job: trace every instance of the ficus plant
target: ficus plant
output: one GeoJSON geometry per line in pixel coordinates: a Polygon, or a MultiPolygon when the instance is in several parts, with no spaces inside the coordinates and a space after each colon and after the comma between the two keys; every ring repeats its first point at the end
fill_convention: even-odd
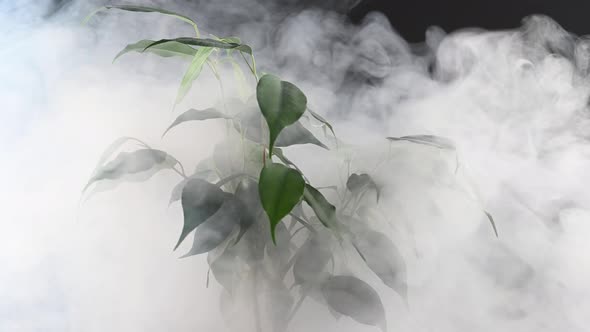
{"type": "MultiPolygon", "coordinates": [[[[121,181],[146,180],[162,169],[174,170],[181,178],[171,192],[170,204],[180,202],[183,213],[183,224],[175,250],[190,237],[193,245],[183,257],[206,254],[210,272],[222,287],[221,310],[229,312],[239,296],[248,300],[253,331],[284,331],[307,297],[325,305],[334,317],[347,316],[358,322],[387,330],[384,307],[377,291],[346,265],[363,262],[366,272],[373,274],[405,301],[407,295],[406,268],[402,255],[389,237],[373,228],[365,211],[379,202],[381,187],[366,173],[349,173],[345,186],[315,187],[281,149],[294,145],[309,144],[328,149],[301,121],[305,117],[330,131],[335,140],[334,131],[330,123],[309,108],[306,95],[295,85],[271,74],[258,75],[253,49],[236,37],[218,37],[202,38],[196,22],[186,16],[161,9],[130,5],[113,5],[100,8],[88,16],[86,20],[101,12],[114,9],[133,12],[154,13],[171,16],[192,25],[196,36],[156,40],[142,40],[126,46],[114,59],[130,52],[150,53],[164,57],[181,57],[189,62],[176,96],[175,105],[183,99],[204,68],[209,68],[219,82],[224,97],[220,66],[231,64],[238,79],[244,77],[239,60],[249,69],[255,83],[255,95],[243,101],[224,102],[224,108],[190,109],[181,114],[169,125],[164,134],[187,122],[223,119],[230,125],[226,140],[218,145],[210,158],[201,161],[194,172],[187,173],[181,162],[166,151],[154,149],[139,139],[128,137],[119,138],[105,151],[84,190],[87,195],[91,187],[107,182],[114,186],[121,181]],[[140,149],[116,153],[128,142],[139,143],[140,149]],[[324,194],[332,190],[339,198],[332,203],[324,194]]],[[[454,151],[452,142],[437,136],[418,135],[388,138],[389,140],[428,145],[435,149],[454,151]]]]}

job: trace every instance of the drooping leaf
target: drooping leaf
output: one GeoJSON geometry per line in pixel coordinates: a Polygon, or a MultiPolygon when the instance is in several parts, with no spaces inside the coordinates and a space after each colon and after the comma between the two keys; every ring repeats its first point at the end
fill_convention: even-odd
{"type": "Polygon", "coordinates": [[[384,284],[396,291],[402,298],[406,299],[407,295],[406,266],[403,258],[399,251],[392,241],[382,233],[371,230],[356,235],[353,242],[356,249],[369,268],[382,280],[384,284]]]}
{"type": "Polygon", "coordinates": [[[307,110],[317,121],[321,122],[324,126],[328,127],[331,132],[332,132],[333,136],[336,136],[334,131],[333,128],[329,122],[320,115],[317,113],[308,108],[307,110]]]}
{"type": "Polygon", "coordinates": [[[295,284],[302,285],[314,285],[318,284],[329,277],[329,272],[325,269],[332,256],[329,244],[316,233],[311,235],[309,239],[303,244],[296,254],[297,255],[293,267],[293,273],[295,284]]]}
{"type": "Polygon", "coordinates": [[[430,135],[409,135],[411,136],[393,137],[387,137],[388,140],[393,141],[406,141],[414,143],[419,144],[427,145],[442,149],[447,149],[452,150],[456,149],[452,141],[446,138],[438,136],[430,135]]]}
{"type": "Polygon", "coordinates": [[[179,56],[187,58],[193,58],[196,53],[195,49],[187,45],[180,43],[171,41],[171,42],[161,44],[150,48],[146,50],[146,47],[155,42],[152,40],[142,40],[135,43],[128,45],[116,55],[112,62],[114,62],[120,57],[125,54],[131,52],[137,52],[141,53],[145,51],[164,57],[168,57],[179,56]]]}
{"type": "Polygon", "coordinates": [[[154,42],[146,47],[146,50],[164,43],[173,42],[182,43],[180,44],[212,48],[226,49],[237,50],[245,53],[252,54],[252,50],[250,46],[241,44],[206,38],[180,37],[182,38],[166,39],[162,39],[154,42]]]}
{"type": "Polygon", "coordinates": [[[102,167],[115,151],[116,151],[128,141],[134,141],[138,143],[142,146],[146,148],[151,148],[147,144],[142,141],[138,139],[133,137],[123,136],[112,142],[103,152],[100,157],[94,170],[93,175],[97,173],[101,167],[102,167]]]}
{"type": "Polygon", "coordinates": [[[201,179],[190,179],[185,185],[182,192],[181,200],[184,218],[184,225],[179,239],[174,249],[176,249],[189,234],[210,217],[214,215],[221,207],[225,199],[225,193],[219,187],[201,179]]]}
{"type": "Polygon", "coordinates": [[[360,174],[353,173],[349,177],[346,184],[348,190],[354,193],[359,193],[363,188],[372,189],[376,191],[377,201],[379,201],[380,193],[380,189],[369,175],[364,173],[360,174]]]}
{"type": "Polygon", "coordinates": [[[258,189],[258,184],[252,180],[247,178],[241,180],[236,188],[235,195],[240,204],[240,218],[239,222],[240,230],[236,238],[235,243],[239,242],[242,237],[246,232],[255,222],[258,216],[263,212],[258,189]]]}
{"type": "Polygon", "coordinates": [[[307,103],[307,99],[303,92],[293,84],[285,81],[281,81],[278,77],[271,75],[264,75],[258,82],[256,94],[259,107],[268,124],[269,132],[269,152],[272,156],[272,149],[278,136],[284,128],[295,123],[301,117],[305,111],[307,103]]]}
{"type": "Polygon", "coordinates": [[[233,289],[233,285],[236,262],[237,253],[235,248],[229,247],[225,247],[220,254],[214,255],[212,251],[208,252],[207,261],[214,277],[221,286],[226,290],[232,294],[233,289]]]}
{"type": "Polygon", "coordinates": [[[238,201],[230,194],[226,194],[225,200],[218,210],[197,227],[194,233],[194,238],[193,245],[189,252],[181,257],[183,258],[208,252],[219,245],[231,234],[232,230],[240,224],[240,206],[238,201]]]}
{"type": "Polygon", "coordinates": [[[305,185],[304,179],[298,171],[280,164],[272,163],[267,163],[260,173],[259,182],[259,191],[261,203],[269,218],[271,229],[272,240],[276,245],[275,233],[275,229],[277,225],[300,201],[304,191],[305,185]]]}
{"type": "Polygon", "coordinates": [[[360,323],[379,327],[383,332],[387,331],[384,307],[378,294],[372,287],[360,279],[350,276],[339,275],[330,277],[321,287],[322,293],[328,305],[334,310],[339,313],[350,317],[354,320],[360,323]]]}
{"type": "Polygon", "coordinates": [[[190,179],[196,178],[205,179],[211,174],[214,172],[211,170],[202,170],[204,171],[200,171],[196,172],[188,178],[184,179],[180,182],[172,189],[171,196],[169,201],[169,205],[175,202],[180,200],[183,190],[184,186],[190,181],[190,179]]]}
{"type": "Polygon", "coordinates": [[[133,12],[152,13],[157,13],[165,15],[174,17],[192,25],[198,36],[199,32],[196,24],[193,20],[186,16],[170,11],[162,9],[150,7],[134,5],[106,5],[108,6],[101,7],[97,9],[91,13],[84,19],[84,23],[86,23],[95,15],[99,12],[112,9],[116,9],[133,12]]]}
{"type": "Polygon", "coordinates": [[[497,238],[498,236],[498,234],[495,222],[492,216],[489,212],[485,211],[484,212],[485,214],[492,227],[494,232],[496,236],[497,238]]]}
{"type": "Polygon", "coordinates": [[[298,121],[291,125],[285,128],[279,135],[275,143],[275,147],[286,147],[294,145],[303,144],[311,144],[319,146],[325,149],[329,148],[320,141],[306,128],[298,121]]]}
{"type": "MultiPolygon", "coordinates": [[[[298,121],[284,128],[279,134],[274,145],[276,147],[284,147],[301,144],[313,144],[328,149],[326,145],[325,145],[319,140],[307,129],[298,121]]],[[[261,125],[262,115],[258,109],[249,109],[236,115],[235,119],[237,120],[235,124],[236,130],[245,130],[245,137],[257,143],[266,143],[266,137],[264,140],[261,136],[262,130],[261,125]]]]}
{"type": "Polygon", "coordinates": [[[176,105],[183,99],[192,86],[193,81],[198,77],[201,71],[203,66],[214,49],[206,47],[203,47],[198,49],[193,58],[190,65],[182,79],[181,84],[179,88],[175,102],[176,105]]]}
{"type": "Polygon", "coordinates": [[[335,229],[337,225],[336,216],[336,208],[324,197],[322,193],[309,184],[305,184],[305,190],[303,196],[305,201],[313,210],[316,215],[323,225],[329,228],[335,229]]]}
{"type": "Polygon", "coordinates": [[[105,180],[114,180],[124,178],[122,177],[149,171],[156,172],[160,170],[173,167],[178,161],[165,152],[160,150],[146,148],[137,150],[132,152],[122,152],[113,160],[98,168],[93,175],[84,188],[83,191],[87,190],[89,186],[98,181],[105,180]]]}
{"type": "Polygon", "coordinates": [[[190,109],[177,117],[170,126],[166,129],[162,135],[163,137],[170,130],[180,124],[189,121],[198,121],[212,119],[227,119],[231,118],[216,109],[212,108],[209,108],[204,110],[190,109]]]}

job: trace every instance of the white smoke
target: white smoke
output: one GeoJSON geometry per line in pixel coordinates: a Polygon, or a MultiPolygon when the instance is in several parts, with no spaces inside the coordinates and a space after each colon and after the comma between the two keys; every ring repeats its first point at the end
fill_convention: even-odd
{"type": "MultiPolygon", "coordinates": [[[[260,66],[296,83],[304,90],[314,109],[329,118],[341,140],[357,146],[320,154],[315,147],[295,147],[288,151],[314,184],[329,185],[342,174],[342,158],[351,159],[351,170],[369,172],[385,186],[379,210],[390,222],[381,226],[395,239],[408,264],[409,308],[390,290],[373,282],[384,299],[390,331],[587,331],[590,308],[590,261],[586,239],[590,234],[590,191],[586,185],[590,156],[588,107],[590,50],[587,39],[570,35],[547,17],[533,16],[517,30],[492,32],[470,29],[449,34],[435,27],[427,31],[424,45],[410,45],[394,32],[384,16],[371,13],[360,27],[350,26],[339,14],[316,10],[285,12],[267,2],[231,1],[202,4],[143,2],[185,12],[210,33],[237,35],[255,47],[260,66]],[[455,175],[456,155],[427,147],[386,141],[384,137],[431,133],[454,140],[460,165],[455,175]],[[495,238],[482,210],[493,213],[500,237],[495,238]]],[[[0,228],[0,331],[222,331],[226,328],[218,311],[219,286],[206,287],[205,257],[178,260],[172,249],[181,226],[179,206],[166,207],[172,186],[179,180],[173,172],[163,172],[147,182],[125,184],[110,192],[97,194],[78,209],[79,195],[104,147],[120,136],[135,136],[173,153],[190,168],[210,153],[226,131],[223,125],[214,122],[179,129],[162,141],[159,135],[172,119],[171,107],[184,66],[182,61],[130,53],[112,65],[110,60],[125,45],[136,40],[190,34],[190,26],[151,14],[110,13],[83,27],[80,22],[98,3],[72,2],[50,17],[44,17],[49,2],[25,2],[21,5],[0,3],[0,25],[4,47],[0,52],[1,147],[4,153],[0,176],[2,209],[0,228]]],[[[372,331],[348,318],[334,321],[326,310],[309,299],[293,321],[292,331],[372,331]]],[[[219,102],[219,89],[214,79],[206,72],[181,107],[206,107],[219,102]]]]}

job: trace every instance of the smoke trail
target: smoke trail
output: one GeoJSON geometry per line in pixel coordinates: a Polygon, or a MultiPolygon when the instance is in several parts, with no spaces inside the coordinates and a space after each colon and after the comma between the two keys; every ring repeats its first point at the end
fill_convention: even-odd
{"type": "MultiPolygon", "coordinates": [[[[408,308],[388,289],[371,280],[383,296],[390,330],[409,331],[585,331],[590,307],[590,266],[585,239],[590,233],[589,192],[585,185],[589,163],[588,70],[590,56],[587,38],[573,36],[547,17],[531,16],[516,30],[491,32],[471,29],[448,34],[435,27],[426,32],[426,43],[412,46],[395,33],[381,14],[372,14],[359,26],[350,26],[340,14],[321,10],[286,10],[266,1],[184,2],[147,3],[191,14],[207,32],[240,36],[255,47],[262,69],[296,82],[306,93],[313,107],[329,118],[343,142],[353,144],[320,157],[312,147],[295,147],[289,152],[314,184],[328,185],[339,179],[343,159],[350,159],[351,170],[369,172],[384,188],[378,210],[389,222],[377,225],[395,239],[408,265],[408,308]],[[433,133],[453,140],[458,155],[422,146],[386,141],[383,137],[433,133]],[[481,209],[492,212],[501,236],[496,240],[481,209]]],[[[173,172],[163,172],[147,183],[122,185],[108,194],[98,193],[78,211],[79,194],[103,148],[120,135],[134,136],[171,151],[191,167],[207,156],[226,131],[222,124],[209,123],[181,129],[161,141],[159,136],[171,119],[170,109],[184,65],[181,61],[129,54],[111,65],[112,57],[126,44],[140,39],[190,34],[190,27],[152,15],[110,14],[81,27],[80,20],[99,3],[69,2],[53,13],[49,2],[0,5],[0,23],[4,48],[0,53],[0,98],[3,102],[1,141],[4,160],[1,173],[3,213],[0,223],[0,331],[186,331],[193,330],[218,331],[225,329],[218,307],[219,286],[205,288],[206,272],[204,257],[181,260],[170,250],[176,239],[181,213],[177,207],[165,208],[170,189],[178,179],[173,172]]],[[[293,321],[292,330],[372,331],[344,317],[335,322],[327,311],[310,299],[293,321]]],[[[217,82],[206,72],[183,106],[206,107],[219,102],[217,82]]]]}

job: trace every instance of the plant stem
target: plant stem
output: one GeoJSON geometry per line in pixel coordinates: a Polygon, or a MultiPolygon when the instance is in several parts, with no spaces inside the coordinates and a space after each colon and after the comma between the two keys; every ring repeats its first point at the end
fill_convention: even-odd
{"type": "Polygon", "coordinates": [[[258,271],[255,267],[254,269],[253,276],[253,282],[254,284],[252,288],[253,292],[254,309],[255,321],[255,328],[257,332],[262,332],[261,320],[260,319],[260,311],[258,299],[258,279],[258,271]]]}
{"type": "Polygon", "coordinates": [[[289,213],[289,215],[300,223],[304,226],[312,233],[316,233],[316,231],[309,223],[297,216],[291,213],[289,213]]]}
{"type": "Polygon", "coordinates": [[[288,318],[287,319],[285,324],[288,325],[300,308],[306,297],[306,295],[305,291],[302,291],[302,294],[300,298],[296,304],[295,305],[288,318]]]}

